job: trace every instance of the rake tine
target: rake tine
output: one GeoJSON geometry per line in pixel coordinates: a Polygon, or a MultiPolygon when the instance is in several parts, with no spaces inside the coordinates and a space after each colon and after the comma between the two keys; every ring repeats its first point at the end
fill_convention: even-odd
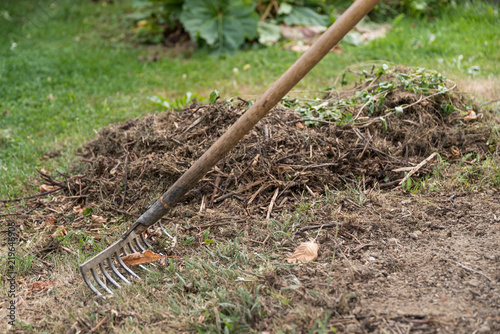
{"type": "Polygon", "coordinates": [[[136,238],[135,237],[134,241],[141,251],[145,251],[147,249],[145,248],[140,244],[138,239],[136,238]]]}
{"type": "Polygon", "coordinates": [[[162,222],[158,222],[160,227],[164,234],[166,234],[170,239],[174,240],[174,239],[166,230],[161,223],[162,222]]]}
{"type": "Polygon", "coordinates": [[[99,296],[103,296],[102,295],[99,290],[97,290],[94,286],[89,280],[86,274],[87,273],[82,270],[81,271],[82,275],[84,280],[87,285],[93,292],[99,296]]]}
{"type": "Polygon", "coordinates": [[[128,242],[127,244],[132,252],[133,253],[137,253],[138,251],[133,247],[132,243],[128,242]]]}
{"type": "Polygon", "coordinates": [[[142,241],[148,248],[152,248],[152,247],[147,241],[142,232],[140,235],[140,237],[142,241]]]}
{"type": "Polygon", "coordinates": [[[94,269],[95,268],[91,268],[90,270],[95,280],[107,293],[112,294],[114,293],[102,282],[102,281],[96,273],[94,269]]]}
{"type": "Polygon", "coordinates": [[[101,263],[99,263],[99,265],[100,268],[107,280],[109,280],[115,287],[120,288],[122,287],[108,274],[101,261],[101,263]]]}
{"type": "MultiPolygon", "coordinates": [[[[146,239],[142,233],[141,232],[140,237],[142,241],[146,246],[146,247],[151,248],[152,248],[152,245],[148,243],[146,239]]],[[[160,254],[161,256],[165,256],[162,253],[158,252],[158,254],[160,254]]]]}
{"type": "Polygon", "coordinates": [[[108,257],[107,259],[108,263],[112,270],[115,274],[115,275],[125,282],[126,284],[130,284],[130,283],[117,269],[111,259],[111,258],[108,257]]]}
{"type": "Polygon", "coordinates": [[[140,279],[140,277],[136,274],[129,268],[124,264],[120,257],[118,253],[115,253],[116,258],[119,263],[124,269],[126,271],[132,276],[138,279],[140,279]]]}

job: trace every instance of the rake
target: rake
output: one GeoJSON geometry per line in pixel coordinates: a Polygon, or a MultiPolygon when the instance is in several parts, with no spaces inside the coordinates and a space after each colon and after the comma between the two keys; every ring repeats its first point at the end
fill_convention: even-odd
{"type": "MultiPolygon", "coordinates": [[[[239,142],[241,138],[277,104],[318,62],[370,11],[375,7],[380,0],[356,0],[312,46],[309,50],[300,57],[219,139],[152,205],[137,220],[122,236],[119,240],[80,266],[80,270],[85,282],[92,291],[99,296],[103,295],[92,283],[89,278],[90,274],[96,283],[108,294],[113,294],[112,290],[100,279],[103,277],[116,288],[120,288],[120,282],[130,284],[129,280],[118,270],[113,258],[128,276],[139,279],[138,275],[125,265],[121,259],[120,254],[134,253],[151,247],[144,236],[143,232],[156,223],[231,149],[239,142]],[[110,272],[116,276],[114,279],[110,272]]],[[[161,225],[162,231],[170,237],[161,225]]],[[[144,271],[149,269],[140,266],[144,271]]]]}

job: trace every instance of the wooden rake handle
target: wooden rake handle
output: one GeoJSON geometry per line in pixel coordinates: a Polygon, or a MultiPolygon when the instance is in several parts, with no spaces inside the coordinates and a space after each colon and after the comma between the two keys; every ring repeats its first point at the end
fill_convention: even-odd
{"type": "Polygon", "coordinates": [[[302,55],[232,126],[165,192],[133,225],[123,236],[124,239],[133,231],[140,233],[160,219],[172,207],[231,149],[238,143],[249,130],[270,111],[317,63],[370,11],[377,5],[380,0],[356,0],[312,46],[309,50],[302,55]]]}

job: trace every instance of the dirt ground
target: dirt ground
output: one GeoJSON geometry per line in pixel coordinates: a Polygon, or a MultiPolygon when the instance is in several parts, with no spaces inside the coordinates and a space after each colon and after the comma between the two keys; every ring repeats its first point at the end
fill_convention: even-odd
{"type": "MultiPolygon", "coordinates": [[[[340,246],[346,257],[336,257],[337,267],[333,275],[336,281],[344,284],[355,292],[356,297],[351,308],[351,314],[333,323],[346,332],[373,332],[412,333],[492,333],[500,331],[500,285],[499,249],[500,215],[500,191],[478,193],[437,193],[430,196],[414,196],[398,192],[385,193],[370,197],[369,203],[360,208],[351,205],[350,210],[355,217],[356,225],[350,229],[353,240],[344,242],[340,246]]],[[[325,236],[321,246],[323,250],[319,262],[328,261],[328,256],[335,252],[335,244],[325,236]]],[[[321,279],[314,277],[313,282],[320,285],[321,279]]],[[[339,288],[332,284],[333,291],[339,288]]],[[[298,278],[302,274],[299,269],[298,278]]]]}
{"type": "MultiPolygon", "coordinates": [[[[238,242],[232,258],[221,257],[219,268],[230,268],[242,258],[237,274],[254,277],[248,281],[226,280],[218,276],[212,280],[230,292],[245,287],[255,294],[261,312],[237,318],[239,332],[360,333],[500,333],[500,177],[498,136],[493,127],[499,121],[491,110],[482,110],[463,94],[441,95],[396,87],[378,94],[384,98],[371,111],[352,101],[341,105],[343,115],[353,121],[345,122],[324,119],[310,127],[298,113],[281,105],[260,123],[192,189],[163,222],[180,240],[174,247],[165,247],[165,242],[153,242],[155,249],[170,256],[176,269],[156,268],[169,280],[177,280],[176,273],[190,276],[192,281],[180,283],[180,290],[160,290],[148,296],[147,307],[168,300],[174,291],[183,300],[201,298],[203,304],[187,304],[187,311],[179,318],[159,308],[153,317],[119,304],[94,299],[80,277],[75,264],[60,263],[69,254],[79,263],[83,255],[106,247],[171,184],[247,109],[248,101],[222,102],[215,105],[194,104],[181,111],[149,115],[101,130],[98,137],[80,150],[81,159],[68,173],[39,171],[48,192],[19,201],[2,201],[2,223],[15,222],[21,229],[20,237],[34,263],[19,275],[18,283],[23,302],[19,303],[20,320],[39,331],[63,330],[68,333],[141,331],[158,332],[176,329],[181,332],[223,330],[220,318],[234,316],[234,311],[206,296],[216,288],[203,287],[197,273],[189,273],[185,260],[198,258],[209,264],[211,251],[238,242]],[[315,262],[291,265],[285,261],[299,243],[314,238],[319,245],[319,255],[315,262]],[[471,105],[481,117],[467,119],[471,105]],[[56,304],[68,310],[67,317],[56,308],[43,307],[56,304]],[[405,105],[405,113],[394,113],[394,108],[405,105]],[[141,326],[129,327],[129,317],[141,326]],[[194,307],[204,310],[194,318],[194,307]],[[406,181],[406,172],[412,172],[411,182],[406,181]],[[454,110],[442,109],[451,102],[454,110]],[[57,294],[51,289],[58,280],[57,294]],[[84,311],[97,316],[89,319],[84,311]]],[[[370,83],[339,95],[326,95],[325,101],[348,99],[347,95],[377,87],[370,83]]],[[[7,299],[3,298],[0,318],[5,320],[7,299]]],[[[233,296],[235,306],[242,301],[233,296]]]]}

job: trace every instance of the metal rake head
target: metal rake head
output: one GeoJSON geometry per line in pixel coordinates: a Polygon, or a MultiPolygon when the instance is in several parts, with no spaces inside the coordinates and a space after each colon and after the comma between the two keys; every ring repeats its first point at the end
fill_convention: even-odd
{"type": "MultiPolygon", "coordinates": [[[[113,294],[112,290],[106,285],[105,280],[117,288],[121,288],[120,283],[130,284],[130,281],[124,276],[126,275],[140,280],[140,277],[126,265],[122,260],[120,254],[128,254],[146,250],[152,247],[148,242],[142,233],[138,233],[134,230],[130,230],[122,236],[122,238],[98,254],[81,265],[80,270],[84,280],[87,285],[93,292],[99,296],[104,296],[101,292],[91,281],[90,277],[108,294],[113,294]],[[116,267],[115,262],[122,268],[123,273],[116,267]]],[[[160,223],[159,223],[163,233],[170,238],[173,239],[160,223]]],[[[141,264],[139,267],[146,271],[150,271],[141,264]]]]}

